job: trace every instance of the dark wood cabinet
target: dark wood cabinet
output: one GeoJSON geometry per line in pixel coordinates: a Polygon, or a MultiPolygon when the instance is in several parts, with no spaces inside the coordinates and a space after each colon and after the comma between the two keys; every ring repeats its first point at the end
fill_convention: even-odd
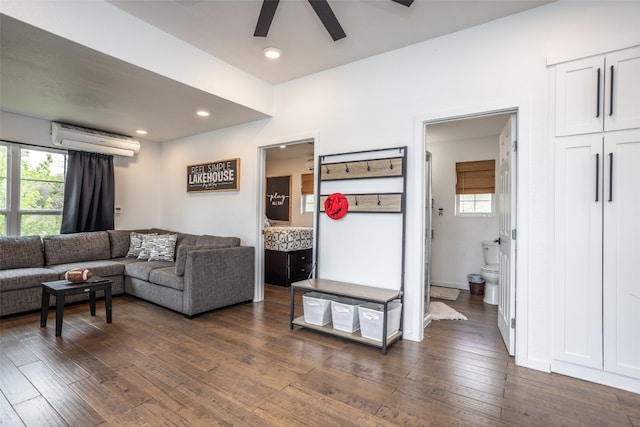
{"type": "Polygon", "coordinates": [[[307,278],[311,272],[312,268],[312,249],[287,252],[271,250],[266,249],[265,252],[265,283],[286,287],[290,286],[292,282],[303,280],[307,278]]]}

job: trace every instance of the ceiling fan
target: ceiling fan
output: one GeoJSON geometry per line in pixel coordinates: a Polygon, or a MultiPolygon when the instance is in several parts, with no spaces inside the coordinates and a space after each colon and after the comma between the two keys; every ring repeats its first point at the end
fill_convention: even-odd
{"type": "MultiPolygon", "coordinates": [[[[308,0],[311,6],[327,30],[334,41],[344,38],[346,35],[327,1],[328,0],[308,0]]],[[[256,27],[254,34],[257,37],[266,37],[270,27],[280,0],[263,0],[263,2],[256,27]]],[[[391,0],[407,7],[411,6],[414,0],[391,0]]]]}

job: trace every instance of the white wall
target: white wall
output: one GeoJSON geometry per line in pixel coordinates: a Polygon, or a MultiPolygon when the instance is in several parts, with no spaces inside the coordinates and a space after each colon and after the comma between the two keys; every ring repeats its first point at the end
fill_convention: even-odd
{"type": "MultiPolygon", "coordinates": [[[[133,158],[114,156],[115,187],[115,206],[122,208],[122,213],[115,216],[115,228],[120,229],[148,228],[159,226],[159,197],[166,196],[158,184],[159,171],[157,167],[161,157],[161,145],[153,142],[140,140],[141,146],[140,152],[133,158]]],[[[34,118],[22,115],[0,111],[0,138],[7,141],[48,147],[55,147],[51,142],[49,121],[34,118]]]]}
{"type": "Polygon", "coordinates": [[[469,288],[466,276],[469,273],[480,273],[480,268],[484,265],[481,240],[496,240],[499,232],[497,214],[489,217],[475,216],[471,217],[455,216],[456,162],[495,159],[498,165],[499,147],[499,135],[494,136],[460,141],[447,141],[435,143],[427,143],[427,149],[432,155],[432,193],[434,201],[434,208],[432,212],[432,225],[433,231],[431,284],[465,289],[469,288]],[[439,208],[442,208],[442,216],[439,216],[439,208]]]}

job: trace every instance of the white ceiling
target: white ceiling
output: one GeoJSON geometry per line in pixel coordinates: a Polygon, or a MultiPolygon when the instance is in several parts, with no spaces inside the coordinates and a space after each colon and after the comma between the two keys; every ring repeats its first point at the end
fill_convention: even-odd
{"type": "Polygon", "coordinates": [[[511,114],[506,113],[493,115],[464,118],[436,123],[427,125],[426,136],[427,145],[455,141],[463,141],[476,140],[487,137],[499,136],[506,124],[511,114]]]}
{"type": "MultiPolygon", "coordinates": [[[[271,84],[277,84],[374,55],[444,35],[546,4],[551,0],[417,0],[408,8],[389,0],[328,0],[347,37],[334,43],[306,0],[281,0],[267,38],[253,37],[262,0],[176,0],[158,1],[136,0],[110,0],[110,4],[210,54],[271,84]],[[277,62],[267,60],[260,54],[265,46],[276,46],[284,52],[277,62]]],[[[130,135],[135,128],[146,127],[150,132],[148,139],[156,141],[170,140],[264,118],[265,114],[140,68],[26,24],[5,15],[0,15],[0,108],[5,111],[130,135]],[[196,108],[207,108],[216,113],[206,121],[192,115],[196,108]]]]}
{"type": "Polygon", "coordinates": [[[409,8],[389,0],[329,0],[330,6],[348,37],[333,41],[307,1],[303,0],[282,0],[279,4],[267,37],[252,37],[263,0],[220,1],[198,0],[182,0],[151,2],[143,0],[107,0],[112,4],[150,24],[178,37],[211,54],[272,84],[281,83],[347,63],[454,32],[523,11],[550,2],[537,0],[448,0],[444,1],[416,0],[409,8]],[[262,50],[270,45],[283,50],[283,56],[276,62],[266,60],[262,55],[262,50]]]}

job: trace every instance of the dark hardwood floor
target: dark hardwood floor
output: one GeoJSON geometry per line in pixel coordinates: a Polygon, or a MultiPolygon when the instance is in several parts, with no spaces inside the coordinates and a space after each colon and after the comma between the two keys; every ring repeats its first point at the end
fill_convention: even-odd
{"type": "Polygon", "coordinates": [[[496,308],[484,304],[480,298],[463,292],[457,302],[445,302],[470,318],[466,321],[436,321],[427,327],[425,341],[418,343],[404,340],[394,344],[385,357],[378,349],[307,330],[289,330],[289,289],[267,286],[265,302],[240,305],[215,311],[190,320],[178,314],[129,296],[113,298],[113,324],[105,323],[103,301],[98,302],[96,317],[90,317],[88,303],[66,307],[62,337],[55,338],[54,312],[50,311],[47,329],[40,328],[37,312],[0,320],[0,424],[4,426],[109,426],[233,426],[297,425],[330,426],[412,425],[527,426],[640,426],[640,395],[567,377],[517,367],[506,352],[496,326],[496,308]]]}

